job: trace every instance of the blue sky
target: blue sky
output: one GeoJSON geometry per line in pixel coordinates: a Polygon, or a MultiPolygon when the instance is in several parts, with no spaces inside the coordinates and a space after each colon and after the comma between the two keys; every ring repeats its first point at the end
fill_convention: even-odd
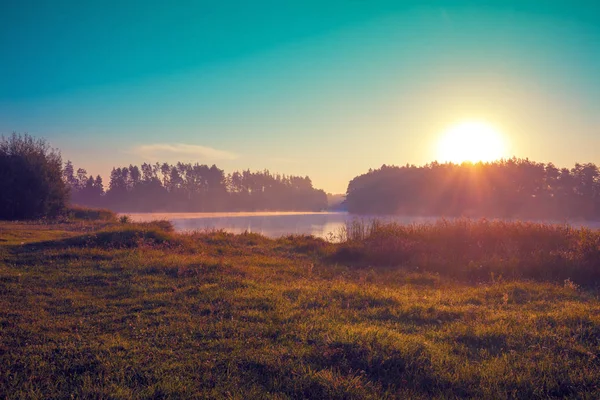
{"type": "Polygon", "coordinates": [[[0,133],[23,132],[47,138],[69,160],[95,174],[107,176],[112,166],[149,161],[199,161],[229,170],[251,168],[311,176],[315,185],[331,192],[344,192],[350,178],[382,164],[422,164],[436,159],[435,146],[444,130],[464,120],[484,120],[499,129],[507,138],[511,155],[564,165],[589,161],[600,163],[600,30],[600,5],[582,1],[464,1],[412,2],[365,0],[304,1],[228,1],[166,2],[13,2],[0,13],[0,133]]]}

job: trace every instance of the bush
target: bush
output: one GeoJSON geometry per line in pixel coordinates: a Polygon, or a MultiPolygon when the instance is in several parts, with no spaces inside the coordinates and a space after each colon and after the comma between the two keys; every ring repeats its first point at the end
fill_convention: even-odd
{"type": "Polygon", "coordinates": [[[0,219],[11,220],[17,220],[55,217],[64,213],[68,199],[68,189],[62,179],[62,161],[60,153],[49,146],[44,139],[36,139],[26,134],[22,136],[14,133],[8,137],[0,136],[0,219]]]}
{"type": "Polygon", "coordinates": [[[117,218],[116,214],[112,211],[107,209],[103,209],[89,208],[77,206],[71,206],[68,211],[68,216],[74,220],[97,221],[115,221],[117,218]]]}

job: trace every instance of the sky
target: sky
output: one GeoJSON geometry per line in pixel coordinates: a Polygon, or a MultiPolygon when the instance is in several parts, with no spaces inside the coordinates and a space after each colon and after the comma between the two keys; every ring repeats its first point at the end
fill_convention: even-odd
{"type": "Polygon", "coordinates": [[[600,162],[600,2],[539,0],[467,1],[305,0],[251,1],[32,1],[24,0],[4,2],[0,16],[0,135],[17,132],[45,138],[78,168],[107,177],[112,167],[158,161],[215,164],[227,172],[249,168],[311,177],[314,186],[336,194],[345,192],[350,179],[371,169],[386,165],[424,164],[436,160],[438,144],[445,131],[465,121],[484,121],[499,130],[507,143],[507,155],[570,167],[576,162],[600,162]]]}

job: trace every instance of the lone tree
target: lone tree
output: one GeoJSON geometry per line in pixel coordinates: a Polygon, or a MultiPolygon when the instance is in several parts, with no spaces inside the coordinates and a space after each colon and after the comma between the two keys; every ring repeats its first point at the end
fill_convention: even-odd
{"type": "Polygon", "coordinates": [[[65,211],[68,199],[69,191],[62,178],[62,161],[60,153],[56,150],[51,148],[44,139],[36,139],[27,134],[21,135],[14,132],[10,137],[0,136],[0,219],[10,220],[31,219],[49,217],[56,217],[65,211]]]}

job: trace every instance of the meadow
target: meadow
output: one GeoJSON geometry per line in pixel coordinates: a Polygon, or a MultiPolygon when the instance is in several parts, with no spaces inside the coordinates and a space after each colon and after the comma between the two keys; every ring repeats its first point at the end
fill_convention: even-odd
{"type": "Polygon", "coordinates": [[[290,236],[272,240],[256,234],[233,235],[220,231],[177,234],[168,222],[138,223],[117,220],[108,213],[91,215],[83,209],[60,222],[0,222],[0,397],[12,399],[83,398],[145,399],[174,398],[297,398],[372,399],[391,398],[600,398],[600,303],[597,295],[600,275],[600,232],[532,223],[457,220],[427,225],[349,225],[340,235],[341,243],[333,243],[307,236],[290,236]]]}

